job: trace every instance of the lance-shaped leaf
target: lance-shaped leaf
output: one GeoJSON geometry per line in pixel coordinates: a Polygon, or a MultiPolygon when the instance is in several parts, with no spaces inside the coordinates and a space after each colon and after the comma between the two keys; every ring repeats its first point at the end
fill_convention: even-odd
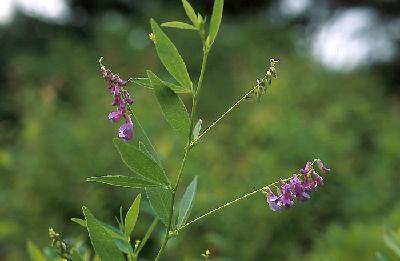
{"type": "Polygon", "coordinates": [[[388,261],[392,260],[390,259],[382,253],[378,251],[378,252],[375,253],[375,255],[378,261],[388,261]]]}
{"type": "Polygon", "coordinates": [[[146,154],[154,160],[154,158],[149,151],[146,146],[142,141],[139,141],[139,148],[142,152],[146,154]]]}
{"type": "Polygon", "coordinates": [[[157,215],[165,226],[168,226],[170,218],[170,211],[172,203],[172,194],[171,190],[167,189],[159,188],[146,188],[146,192],[151,206],[157,215]]]}
{"type": "Polygon", "coordinates": [[[212,45],[216,37],[217,36],[221,21],[222,17],[224,0],[215,0],[214,3],[213,10],[211,18],[210,23],[209,35],[207,40],[209,45],[212,45]]]}
{"type": "Polygon", "coordinates": [[[27,248],[29,256],[31,261],[46,261],[46,259],[45,257],[39,249],[33,242],[29,241],[27,243],[27,248]]]}
{"type": "MultiPolygon", "coordinates": [[[[97,219],[98,224],[102,225],[104,229],[108,232],[111,237],[117,239],[123,239],[127,238],[125,236],[120,230],[113,226],[101,221],[97,219]]],[[[77,218],[71,218],[71,222],[72,221],[86,228],[87,226],[87,221],[83,219],[77,218]]]]}
{"type": "Polygon", "coordinates": [[[140,253],[140,252],[147,242],[154,230],[158,223],[159,219],[157,216],[153,221],[152,223],[147,230],[137,249],[136,250],[136,254],[140,253]]]}
{"type": "MultiPolygon", "coordinates": [[[[191,90],[176,84],[166,81],[162,80],[162,82],[172,90],[177,93],[190,93],[191,91],[191,90]]],[[[132,81],[133,82],[136,84],[146,88],[152,90],[153,88],[150,82],[150,79],[148,78],[133,78],[132,81]]]]}
{"type": "Polygon", "coordinates": [[[176,47],[168,37],[157,24],[154,19],[151,19],[151,25],[155,39],[155,46],[159,57],[164,66],[171,75],[176,79],[178,83],[184,87],[189,91],[192,91],[192,84],[184,62],[176,47]]]}
{"type": "Polygon", "coordinates": [[[113,141],[117,149],[120,154],[123,161],[129,168],[137,174],[141,176],[145,179],[161,185],[169,185],[169,182],[165,174],[163,169],[152,159],[149,156],[142,152],[137,148],[117,138],[114,138],[113,141]]]}
{"type": "Polygon", "coordinates": [[[178,227],[182,226],[188,219],[193,205],[193,201],[196,193],[197,187],[197,176],[196,176],[187,188],[182,198],[180,205],[178,219],[178,227]]]}
{"type": "Polygon", "coordinates": [[[146,147],[149,154],[151,159],[153,159],[162,169],[162,163],[155,148],[151,142],[145,130],[139,120],[134,111],[133,110],[132,117],[134,121],[135,129],[135,134],[138,140],[142,141],[143,143],[146,147]]]}
{"type": "Polygon", "coordinates": [[[394,251],[399,258],[400,256],[400,242],[398,239],[397,241],[396,234],[394,232],[390,232],[390,233],[384,236],[384,240],[387,247],[388,247],[394,251]]]}
{"type": "Polygon", "coordinates": [[[152,88],[150,82],[151,81],[147,78],[132,78],[131,81],[136,84],[144,87],[152,89],[150,88],[152,88]]]}
{"type": "Polygon", "coordinates": [[[197,28],[199,24],[198,21],[196,14],[193,8],[188,1],[184,0],[182,0],[182,3],[186,13],[188,17],[197,28]]]}
{"type": "MultiPolygon", "coordinates": [[[[118,249],[124,253],[128,254],[131,247],[129,243],[130,242],[127,242],[125,234],[118,229],[113,226],[101,221],[97,219],[96,219],[98,223],[102,226],[111,237],[118,248],[118,249]]],[[[86,228],[87,228],[87,221],[79,218],[71,218],[71,222],[72,221],[86,228]]]]}
{"type": "Polygon", "coordinates": [[[94,177],[90,177],[86,179],[86,181],[97,182],[106,184],[114,186],[117,186],[133,188],[157,187],[162,186],[158,183],[155,183],[149,180],[144,179],[137,176],[112,175],[105,175],[107,176],[94,177]]]}
{"type": "Polygon", "coordinates": [[[189,30],[197,30],[197,28],[195,26],[188,24],[184,22],[177,21],[174,21],[170,22],[165,22],[160,25],[164,27],[169,27],[173,28],[189,30]]]}
{"type": "Polygon", "coordinates": [[[188,138],[188,135],[190,127],[190,121],[188,113],[185,106],[179,97],[179,96],[166,86],[163,83],[153,72],[147,71],[148,76],[154,89],[156,96],[164,115],[166,119],[173,129],[179,132],[184,138],[188,138]]]}
{"type": "Polygon", "coordinates": [[[195,126],[193,130],[193,138],[195,142],[198,139],[200,132],[202,124],[202,120],[200,119],[199,119],[195,126]]]}
{"type": "Polygon", "coordinates": [[[71,222],[72,221],[84,227],[86,227],[86,220],[85,220],[78,218],[71,218],[71,222]]]}
{"type": "Polygon", "coordinates": [[[137,219],[138,217],[140,204],[141,198],[141,194],[139,194],[135,199],[128,211],[125,218],[125,235],[130,236],[136,224],[137,219]]]}
{"type": "Polygon", "coordinates": [[[73,249],[72,248],[71,255],[71,259],[74,261],[85,261],[85,260],[78,251],[79,250],[73,249]]]}
{"type": "Polygon", "coordinates": [[[112,238],[102,225],[98,223],[98,222],[88,208],[83,207],[83,211],[86,219],[87,224],[87,228],[91,241],[96,253],[100,258],[101,260],[106,261],[125,261],[123,256],[114,242],[112,238]]]}

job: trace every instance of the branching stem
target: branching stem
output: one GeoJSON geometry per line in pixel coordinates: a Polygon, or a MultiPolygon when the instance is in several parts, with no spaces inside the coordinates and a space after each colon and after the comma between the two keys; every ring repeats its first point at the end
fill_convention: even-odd
{"type": "MultiPolygon", "coordinates": [[[[175,233],[183,229],[188,227],[190,225],[201,220],[206,217],[213,214],[214,213],[234,204],[248,197],[264,190],[265,188],[275,186],[280,182],[280,180],[272,183],[268,185],[258,188],[239,197],[220,206],[211,210],[188,222],[174,231],[175,233]]],[[[292,177],[281,180],[284,182],[289,181],[292,177]]],[[[301,175],[302,174],[297,174],[297,176],[301,175]]]]}
{"type": "Polygon", "coordinates": [[[176,182],[172,190],[172,200],[170,208],[169,219],[169,223],[167,227],[163,241],[157,255],[155,259],[157,261],[162,255],[164,251],[168,241],[170,237],[170,232],[172,228],[173,211],[175,202],[176,195],[176,191],[179,185],[183,172],[191,146],[190,147],[191,142],[192,132],[194,126],[195,116],[198,98],[202,85],[207,61],[208,51],[205,46],[205,42],[203,40],[203,54],[201,70],[197,87],[193,95],[191,112],[190,119],[190,126],[188,136],[188,141],[184,149],[184,153],[181,164],[178,174],[176,182]]]}
{"type": "Polygon", "coordinates": [[[190,143],[190,147],[193,147],[200,139],[203,136],[209,131],[220,121],[235,108],[245,100],[254,92],[257,87],[256,85],[255,87],[254,87],[244,95],[234,104],[225,112],[215,121],[200,134],[198,138],[190,143]]]}

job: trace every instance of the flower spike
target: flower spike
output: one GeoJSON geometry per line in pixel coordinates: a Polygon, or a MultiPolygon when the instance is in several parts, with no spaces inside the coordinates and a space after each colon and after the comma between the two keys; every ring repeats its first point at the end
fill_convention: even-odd
{"type": "Polygon", "coordinates": [[[109,112],[108,119],[113,122],[118,122],[121,118],[125,118],[125,123],[120,126],[119,131],[118,137],[126,141],[132,138],[134,133],[133,128],[133,124],[128,114],[127,116],[126,104],[131,105],[133,104],[133,100],[127,90],[123,88],[127,83],[127,81],[121,78],[118,74],[114,74],[111,70],[108,69],[102,64],[103,58],[102,56],[99,60],[101,74],[106,81],[110,92],[113,96],[112,106],[117,106],[116,111],[109,112]]]}
{"type": "Polygon", "coordinates": [[[262,189],[266,195],[266,199],[271,210],[276,211],[291,207],[295,202],[296,198],[300,202],[304,202],[310,198],[310,194],[323,185],[323,178],[314,170],[314,165],[316,162],[321,172],[324,174],[328,173],[331,170],[323,164],[321,160],[317,159],[313,161],[307,161],[304,168],[299,171],[301,173],[293,174],[293,178],[282,179],[269,185],[262,189]],[[270,188],[271,185],[277,187],[278,193],[279,194],[275,194],[270,188]],[[276,186],[278,183],[280,187],[276,186]]]}

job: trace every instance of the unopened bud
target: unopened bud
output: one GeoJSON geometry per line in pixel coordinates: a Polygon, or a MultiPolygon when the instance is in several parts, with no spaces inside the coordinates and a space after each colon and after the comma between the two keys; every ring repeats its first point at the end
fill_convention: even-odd
{"type": "Polygon", "coordinates": [[[154,42],[156,41],[155,36],[153,33],[150,33],[149,36],[150,40],[154,42]]]}
{"type": "Polygon", "coordinates": [[[274,78],[277,78],[277,75],[275,67],[270,67],[270,69],[269,70],[274,78]]]}

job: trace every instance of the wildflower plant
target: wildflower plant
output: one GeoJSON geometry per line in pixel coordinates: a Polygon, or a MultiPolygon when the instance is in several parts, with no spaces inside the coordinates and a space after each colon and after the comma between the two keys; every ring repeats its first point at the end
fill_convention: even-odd
{"type": "MultiPolygon", "coordinates": [[[[102,260],[109,261],[137,260],[143,248],[157,226],[161,224],[165,230],[158,252],[154,255],[156,261],[161,258],[170,239],[179,235],[181,231],[213,214],[250,196],[263,193],[270,208],[274,211],[281,211],[292,206],[297,202],[303,202],[310,199],[311,195],[323,185],[323,179],[316,171],[325,174],[331,170],[319,159],[307,162],[304,168],[289,178],[279,180],[254,190],[194,218],[189,217],[197,191],[198,178],[194,177],[182,195],[177,195],[178,188],[183,185],[181,182],[191,150],[229,114],[246,101],[253,100],[260,102],[277,75],[276,65],[280,61],[276,59],[267,59],[267,68],[263,76],[257,79],[251,88],[219,117],[202,131],[202,120],[198,118],[196,111],[205,75],[208,57],[217,37],[222,17],[223,7],[223,0],[215,0],[211,17],[208,27],[206,16],[196,13],[187,0],[182,0],[183,7],[191,23],[177,21],[161,23],[161,26],[197,32],[202,43],[202,61],[197,83],[194,83],[178,50],[156,21],[152,18],[150,22],[152,31],[149,36],[164,67],[176,82],[172,83],[164,80],[151,71],[147,70],[147,77],[134,77],[125,79],[107,68],[102,57],[99,61],[101,74],[104,78],[111,97],[112,111],[107,115],[110,122],[120,122],[119,132],[113,140],[116,148],[126,166],[132,171],[132,175],[111,175],[87,178],[88,181],[104,183],[109,185],[141,189],[145,194],[156,216],[143,238],[139,239],[132,234],[137,222],[142,197],[139,193],[124,217],[121,209],[117,228],[99,221],[87,207],[83,207],[84,219],[72,218],[73,221],[86,228],[97,256],[102,260]],[[165,171],[155,148],[132,110],[132,106],[140,107],[140,101],[134,103],[130,87],[133,83],[153,90],[167,123],[181,136],[184,143],[182,158],[176,180],[171,180],[165,171]],[[187,94],[192,98],[191,106],[188,111],[179,94],[187,94]]],[[[53,243],[63,258],[68,258],[74,255],[72,259],[85,260],[78,252],[70,249],[57,233],[51,230],[50,235],[53,243]]],[[[208,250],[202,256],[206,261],[210,254],[208,250]]]]}

